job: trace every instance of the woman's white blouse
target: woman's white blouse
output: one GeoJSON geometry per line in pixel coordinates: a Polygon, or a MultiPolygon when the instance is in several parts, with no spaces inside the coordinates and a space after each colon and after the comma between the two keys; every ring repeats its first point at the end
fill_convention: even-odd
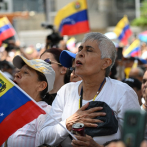
{"type": "MultiPolygon", "coordinates": [[[[133,110],[135,109],[140,110],[139,101],[138,103],[138,98],[134,90],[126,84],[121,82],[117,80],[114,80],[108,77],[107,79],[106,77],[106,82],[103,88],[99,94],[96,98],[95,101],[102,101],[108,104],[114,112],[117,119],[118,120],[119,128],[116,134],[111,135],[107,136],[94,137],[93,139],[99,144],[101,145],[108,141],[120,138],[121,126],[122,128],[124,112],[127,110],[133,110]]],[[[80,80],[79,82],[73,83],[69,83],[65,85],[59,90],[51,108],[50,115],[60,122],[65,128],[66,126],[66,119],[73,114],[79,109],[79,101],[78,88],[81,82],[80,80]]],[[[65,147],[70,147],[71,145],[71,140],[69,139],[67,131],[58,124],[48,115],[48,116],[43,126],[38,130],[41,130],[37,132],[36,141],[36,146],[38,146],[44,143],[48,143],[50,145],[57,145],[61,143],[62,141],[62,146],[65,147]]],[[[83,100],[82,104],[85,105],[88,101],[83,100]]]]}

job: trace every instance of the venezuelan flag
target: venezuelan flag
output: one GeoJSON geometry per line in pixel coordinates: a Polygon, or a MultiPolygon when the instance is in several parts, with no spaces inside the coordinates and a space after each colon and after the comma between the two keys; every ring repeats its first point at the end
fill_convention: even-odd
{"type": "Polygon", "coordinates": [[[30,122],[36,118],[41,114],[45,114],[45,111],[40,108],[34,101],[33,99],[32,99],[22,90],[14,83],[5,77],[1,71],[0,72],[0,146],[7,140],[10,135],[11,135],[17,130],[22,127],[26,124],[30,122]]]}
{"type": "Polygon", "coordinates": [[[76,39],[74,37],[70,38],[67,42],[66,45],[69,50],[73,50],[71,49],[75,48],[76,39]]]}
{"type": "Polygon", "coordinates": [[[61,32],[61,35],[76,35],[82,33],[89,32],[89,25],[87,11],[87,5],[86,0],[78,0],[70,3],[60,10],[58,12],[55,18],[54,22],[55,26],[59,29],[59,32],[61,32]]]}
{"type": "Polygon", "coordinates": [[[140,52],[140,42],[137,38],[136,40],[134,40],[132,44],[123,52],[123,56],[126,57],[130,56],[134,57],[139,56],[140,52]]]}
{"type": "Polygon", "coordinates": [[[7,18],[8,17],[4,17],[0,19],[0,41],[3,41],[15,35],[15,31],[7,18]]]}
{"type": "Polygon", "coordinates": [[[129,44],[128,43],[128,38],[132,35],[132,31],[130,29],[129,22],[127,16],[124,16],[117,24],[114,30],[114,34],[115,32],[117,36],[120,41],[125,45],[129,44]]]}

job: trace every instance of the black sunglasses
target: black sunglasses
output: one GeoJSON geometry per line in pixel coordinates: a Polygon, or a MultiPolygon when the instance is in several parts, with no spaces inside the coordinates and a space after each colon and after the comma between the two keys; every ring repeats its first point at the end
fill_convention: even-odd
{"type": "Polygon", "coordinates": [[[50,64],[56,63],[54,64],[62,65],[60,63],[53,61],[52,61],[48,58],[44,60],[46,62],[50,64]]]}

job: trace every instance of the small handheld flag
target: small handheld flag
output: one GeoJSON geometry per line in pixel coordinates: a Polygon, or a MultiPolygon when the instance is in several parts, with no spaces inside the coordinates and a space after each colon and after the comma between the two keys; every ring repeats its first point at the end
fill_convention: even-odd
{"type": "Polygon", "coordinates": [[[115,32],[117,36],[120,41],[125,45],[129,44],[128,43],[128,38],[132,35],[132,31],[130,29],[129,22],[127,16],[124,16],[117,24],[114,30],[114,34],[115,32]]]}
{"type": "Polygon", "coordinates": [[[14,83],[10,80],[4,76],[4,75],[0,70],[0,146],[7,140],[10,135],[11,135],[20,128],[24,126],[26,124],[32,121],[37,118],[40,114],[46,114],[44,110],[42,110],[32,98],[26,93],[21,89],[14,83]]]}
{"type": "Polygon", "coordinates": [[[140,48],[140,42],[137,38],[136,40],[134,40],[132,44],[123,52],[123,56],[126,57],[130,56],[134,57],[139,56],[140,48]]]}
{"type": "Polygon", "coordinates": [[[58,29],[62,36],[63,35],[75,35],[83,33],[88,32],[90,31],[89,26],[87,11],[87,5],[86,0],[78,0],[73,2],[72,2],[67,5],[58,11],[58,12],[55,18],[54,23],[55,25],[58,29]]]}
{"type": "Polygon", "coordinates": [[[7,18],[8,17],[4,17],[0,19],[0,44],[1,46],[1,42],[15,35],[15,31],[11,24],[7,18]]]}

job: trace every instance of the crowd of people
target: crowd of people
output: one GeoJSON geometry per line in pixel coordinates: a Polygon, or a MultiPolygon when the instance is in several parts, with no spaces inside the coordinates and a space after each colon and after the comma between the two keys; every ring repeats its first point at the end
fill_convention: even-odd
{"type": "MultiPolygon", "coordinates": [[[[17,44],[12,41],[2,45],[0,49],[0,69],[6,76],[12,80],[23,90],[35,100],[46,113],[45,115],[41,115],[31,122],[19,129],[13,134],[3,143],[2,147],[46,147],[50,146],[55,147],[83,147],[121,147],[125,146],[122,142],[118,142],[121,138],[122,130],[124,119],[124,113],[128,110],[147,111],[147,75],[145,58],[144,60],[131,57],[118,59],[117,56],[117,49],[113,42],[103,34],[96,32],[91,32],[84,35],[84,37],[76,49],[78,51],[73,53],[71,51],[67,50],[66,43],[62,40],[52,45],[51,41],[46,41],[45,47],[38,51],[33,48],[22,48],[17,44]],[[84,124],[86,136],[81,136],[75,135],[77,141],[71,137],[67,131],[71,131],[74,124],[78,122],[84,124]],[[45,73],[43,69],[47,69],[45,73]]],[[[145,131],[144,139],[147,139],[147,128],[145,131]]],[[[140,147],[144,147],[147,143],[145,140],[140,147]]]]}

